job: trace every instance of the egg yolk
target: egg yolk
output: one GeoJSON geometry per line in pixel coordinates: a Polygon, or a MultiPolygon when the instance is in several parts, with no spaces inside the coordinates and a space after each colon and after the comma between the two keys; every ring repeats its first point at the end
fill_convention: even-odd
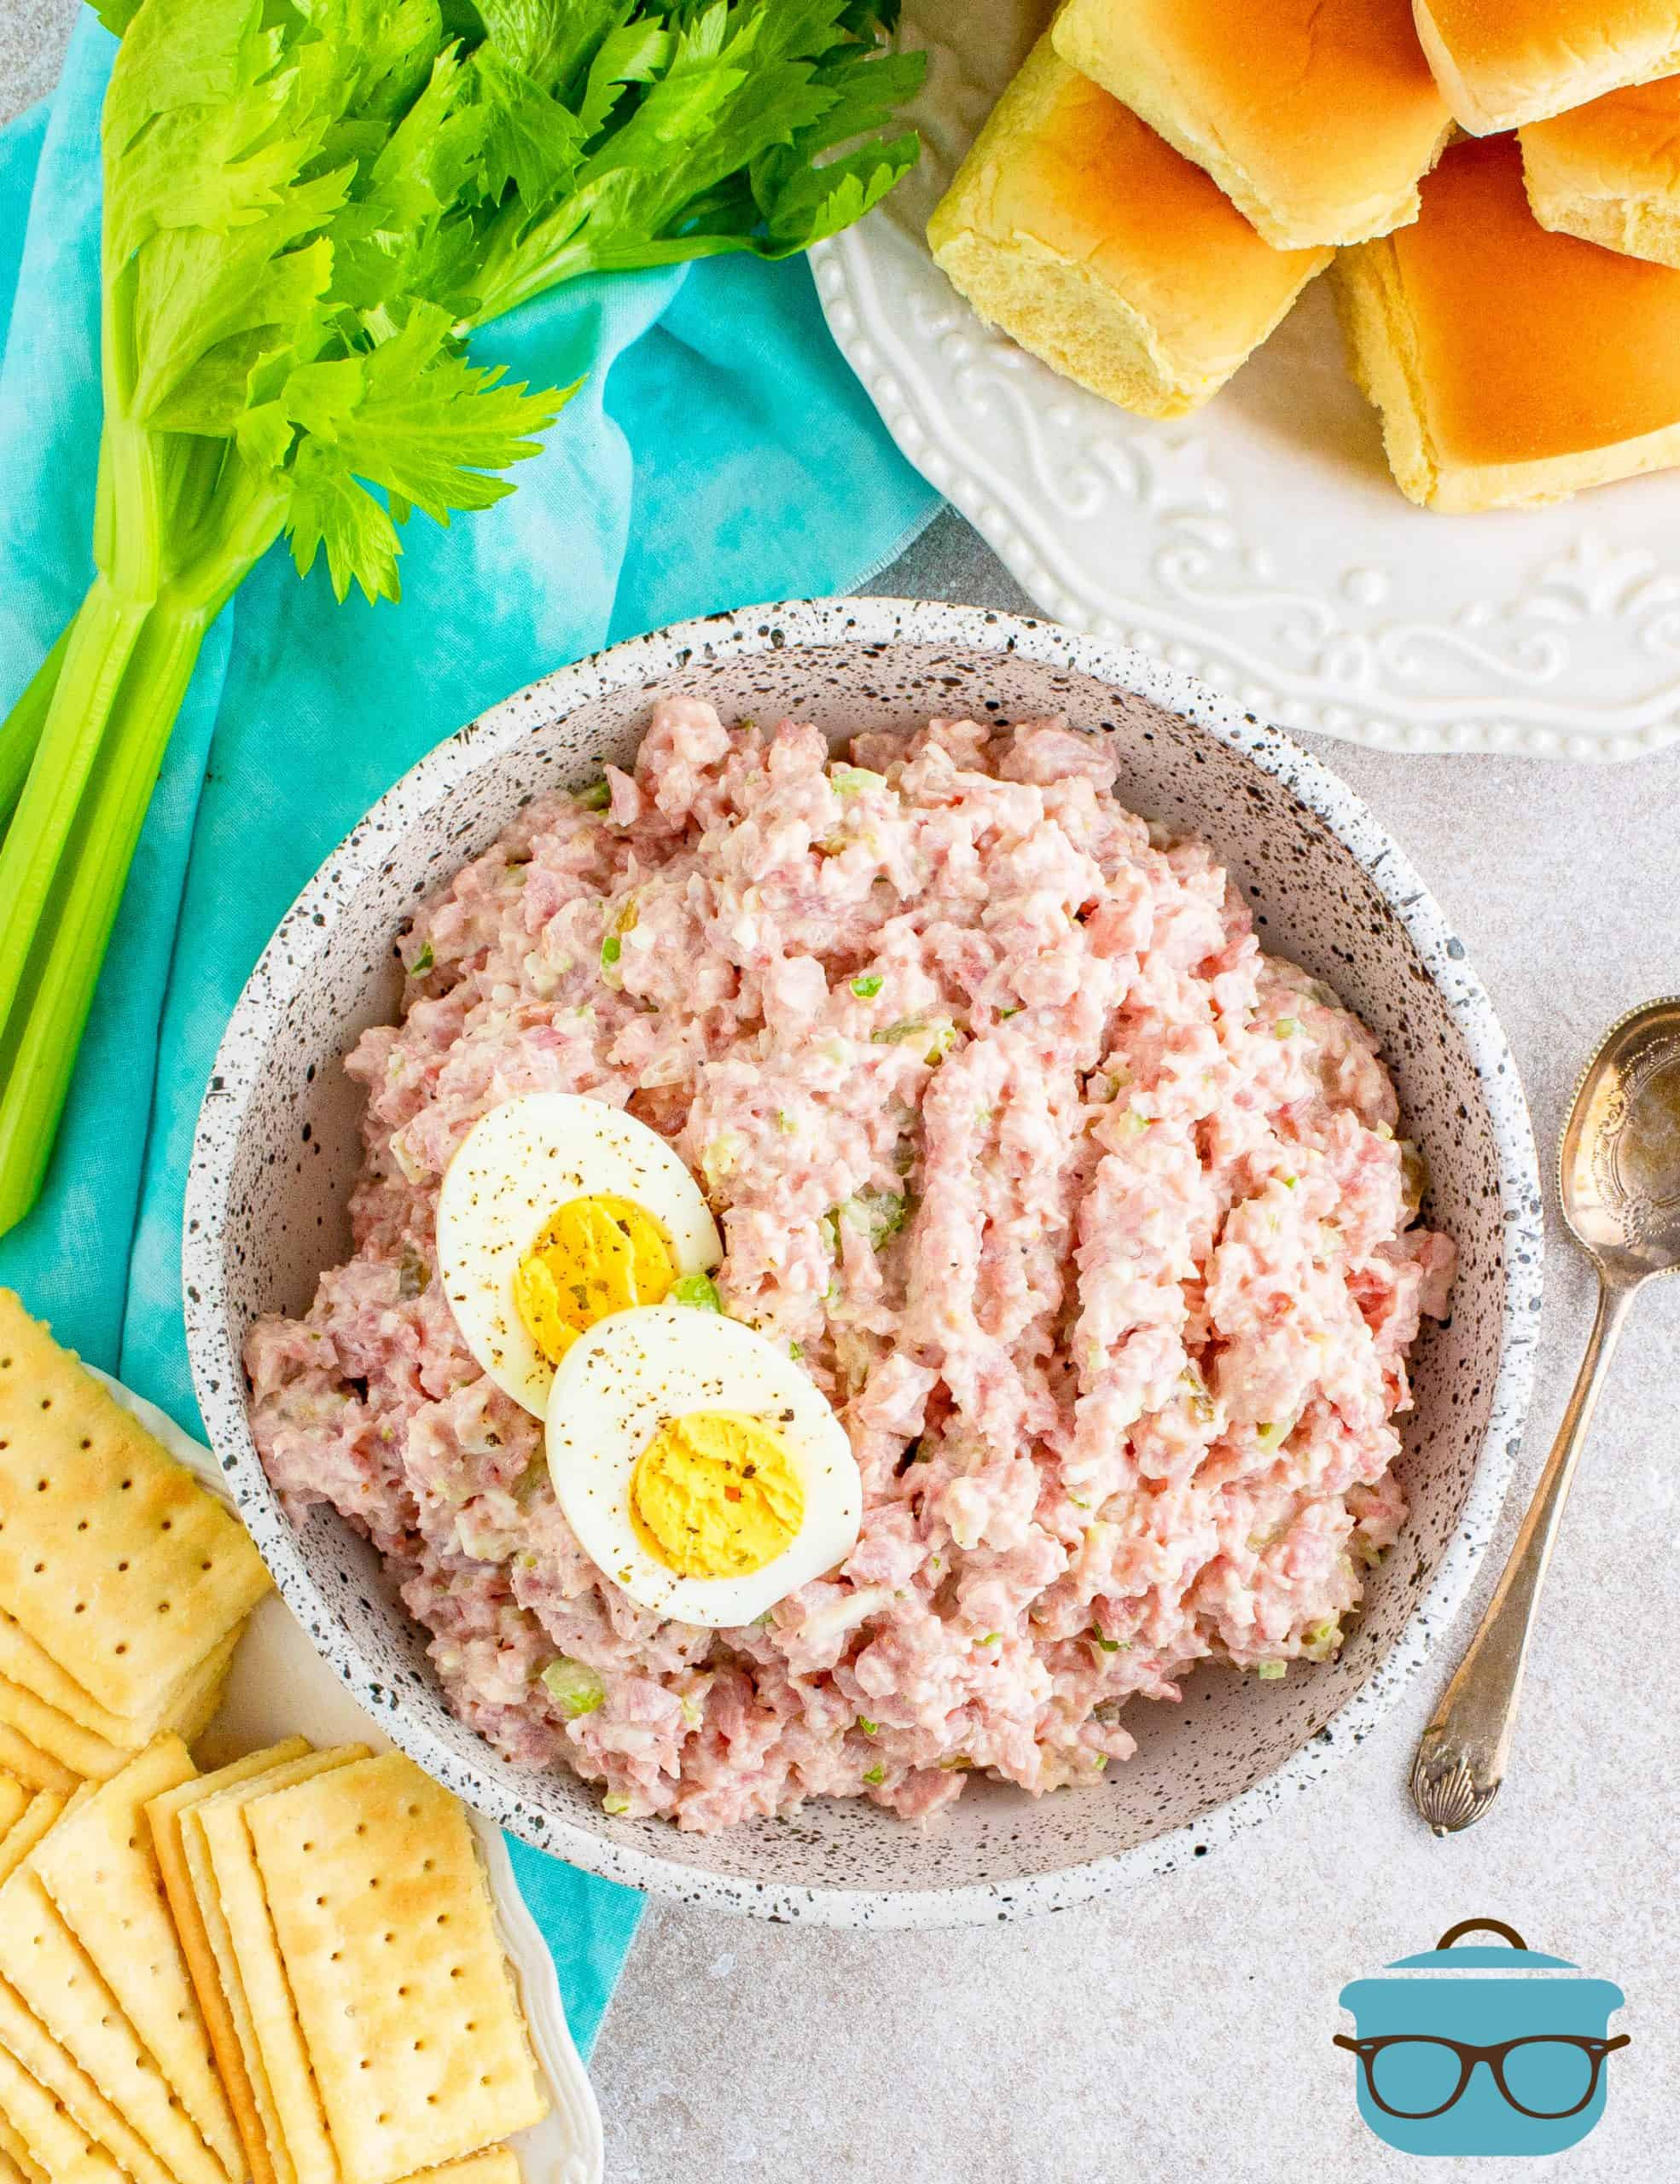
{"type": "Polygon", "coordinates": [[[650,1214],[633,1202],[607,1193],[574,1198],[556,1211],[518,1267],[514,1281],[514,1306],[535,1345],[549,1364],[557,1364],[575,1341],[600,1319],[623,1309],[660,1303],[676,1280],[677,1270],[666,1233],[650,1214]]]}
{"type": "Polygon", "coordinates": [[[685,1578],[730,1578],[757,1572],[780,1555],[798,1536],[805,1513],[803,1485],[781,1438],[759,1419],[740,1413],[698,1411],[667,1420],[641,1455],[631,1476],[630,1500],[631,1519],[641,1542],[660,1563],[685,1578]]]}

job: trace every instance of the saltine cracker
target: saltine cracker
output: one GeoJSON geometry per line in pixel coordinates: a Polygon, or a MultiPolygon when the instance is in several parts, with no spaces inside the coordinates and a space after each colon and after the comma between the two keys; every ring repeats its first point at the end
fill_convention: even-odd
{"type": "Polygon", "coordinates": [[[10,2126],[3,2112],[0,2111],[0,2184],[48,2184],[44,2173],[35,2164],[21,2139],[10,2126]]]}
{"type": "Polygon", "coordinates": [[[30,1801],[32,1792],[15,1777],[0,1770],[0,1844],[21,1815],[30,1801]]]}
{"type": "Polygon", "coordinates": [[[505,2146],[464,2158],[424,2172],[412,2179],[404,2180],[404,2184],[522,2184],[521,2172],[513,2149],[505,2146]]]}
{"type": "Polygon", "coordinates": [[[133,2138],[129,2146],[119,2144],[92,2114],[79,2117],[132,2169],[131,2141],[144,2144],[174,2184],[226,2184],[226,2175],[171,2094],[170,2086],[85,1953],[61,1920],[41,1879],[32,1853],[0,1888],[0,1975],[73,2064],[86,2076],[133,2138]]]}
{"type": "Polygon", "coordinates": [[[142,1809],[149,1800],[195,1779],[195,1770],[181,1740],[164,1737],[67,1813],[34,1852],[32,1861],[61,1915],[110,1989],[203,2139],[230,2177],[242,2178],[247,2169],[241,2142],[217,2071],[209,2036],[165,1896],[153,1842],[142,1809]]]}
{"type": "Polygon", "coordinates": [[[232,1631],[220,1644],[137,1715],[119,1715],[101,1705],[9,1617],[0,1611],[0,1676],[26,1689],[80,1727],[129,1751],[140,1751],[162,1734],[182,1733],[182,1724],[196,1706],[201,1692],[228,1665],[243,1625],[232,1631]]]}
{"type": "Polygon", "coordinates": [[[24,1310],[12,1292],[0,1289],[0,1607],[99,1704],[119,1714],[138,1714],[177,1683],[253,1607],[269,1585],[260,1558],[240,1524],[24,1310]]]}
{"type": "Polygon", "coordinates": [[[131,2184],[107,2149],[88,2137],[63,2107],[3,2047],[0,2047],[0,2116],[9,2124],[27,2159],[50,2184],[131,2184]]]}
{"type": "Polygon", "coordinates": [[[0,1674],[0,1726],[9,1729],[81,1779],[105,1779],[118,1771],[128,1756],[125,1750],[84,1728],[33,1693],[0,1674]]]}
{"type": "Polygon", "coordinates": [[[0,1721],[0,1768],[32,1789],[52,1791],[67,1795],[78,1786],[79,1778],[62,1763],[41,1750],[17,1731],[0,1721]]]}
{"type": "Polygon", "coordinates": [[[365,1746],[352,1746],[311,1753],[272,1773],[205,1800],[183,1815],[183,1840],[194,1883],[244,2051],[277,2171],[289,2184],[345,2184],[297,2017],[247,1827],[248,1806],[268,1795],[340,1769],[365,1757],[365,1746]]]}
{"type": "Polygon", "coordinates": [[[38,1792],[31,1798],[23,1812],[0,1842],[0,1884],[3,1884],[26,1858],[67,1809],[62,1794],[53,1792],[38,1792]]]}
{"type": "Polygon", "coordinates": [[[253,1801],[245,1812],[294,1999],[343,2172],[359,2184],[392,2184],[419,2169],[480,2149],[538,2122],[547,2110],[468,1821],[460,1804],[400,1753],[389,1753],[253,1801]]]}
{"type": "MultiPolygon", "coordinates": [[[[166,2168],[84,2070],[68,2055],[9,1984],[0,1978],[0,2049],[66,2113],[79,2131],[104,2147],[137,2184],[175,2184],[166,2168]]],[[[0,2082],[0,2100],[32,2147],[37,2143],[28,2113],[16,2108],[4,2084],[0,2082]]],[[[38,2157],[56,2184],[58,2172],[53,2158],[38,2157]]]]}
{"type": "Polygon", "coordinates": [[[210,2037],[220,2077],[240,2133],[254,2184],[279,2184],[239,2036],[221,1981],[215,1955],[188,1868],[182,1833],[182,1817],[194,1804],[237,1784],[249,1781],[308,1752],[305,1739],[296,1736],[208,1774],[189,1781],[148,1802],[146,1814],[171,1912],[210,2037]]]}

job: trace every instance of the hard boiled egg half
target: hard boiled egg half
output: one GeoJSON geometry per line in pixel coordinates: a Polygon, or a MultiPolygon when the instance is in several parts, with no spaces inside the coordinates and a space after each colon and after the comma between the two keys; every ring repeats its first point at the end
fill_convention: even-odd
{"type": "Polygon", "coordinates": [[[753,1329],[718,1312],[670,1304],[619,1312],[596,1324],[566,1351],[555,1372],[547,1413],[547,1452],[555,1495],[585,1554],[637,1603],[673,1619],[713,1627],[740,1627],[844,1560],[857,1542],[862,1511],[861,1477],[846,1432],[825,1398],[790,1356],[753,1329]]]}
{"type": "Polygon", "coordinates": [[[440,1188],[435,1222],[440,1278],[463,1339],[480,1365],[511,1397],[540,1417],[545,1414],[555,1367],[598,1319],[625,1309],[658,1303],[705,1275],[722,1258],[720,1237],[697,1182],[670,1146],[652,1130],[622,1111],[584,1096],[546,1092],[513,1098],[491,1109],[471,1130],[448,1165],[440,1188]]]}

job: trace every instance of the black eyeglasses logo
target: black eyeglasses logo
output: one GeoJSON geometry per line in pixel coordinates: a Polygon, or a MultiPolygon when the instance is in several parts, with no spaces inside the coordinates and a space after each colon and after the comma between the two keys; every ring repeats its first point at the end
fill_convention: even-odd
{"type": "Polygon", "coordinates": [[[1611,2038],[1555,2034],[1532,2035],[1488,2046],[1478,2046],[1435,2036],[1401,2034],[1362,2038],[1336,2034],[1333,2043],[1358,2056],[1370,2099],[1384,2112],[1404,2120],[1424,2120],[1446,2112],[1463,2096],[1479,2065],[1485,2063],[1506,2104],[1523,2115],[1540,2120],[1560,2121],[1581,2112],[1595,2098],[1605,2056],[1630,2044],[1628,2035],[1611,2038]],[[1514,2057],[1525,2100],[1514,2092],[1507,2074],[1514,2057]],[[1549,2075],[1555,2082],[1553,2105],[1547,2105],[1539,2082],[1549,2075]],[[1451,2088],[1441,2098],[1434,2098],[1449,2082],[1451,2088]],[[1584,2069],[1585,2089],[1577,2092],[1584,2069]]]}

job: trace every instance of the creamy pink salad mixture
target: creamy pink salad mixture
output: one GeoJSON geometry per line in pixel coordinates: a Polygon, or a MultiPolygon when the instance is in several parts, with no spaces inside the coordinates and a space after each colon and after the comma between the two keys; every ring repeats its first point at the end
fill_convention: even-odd
{"type": "Polygon", "coordinates": [[[1131,1751],[1125,1702],[1176,1699],[1183,1673],[1207,1656],[1262,1674],[1328,1654],[1406,1508],[1392,1469],[1419,1315],[1445,1313],[1454,1247],[1415,1223],[1418,1176],[1374,1037],[1322,984],[1259,948],[1248,913],[1207,846],[1154,830],[1115,800],[1116,753],[1053,720],[1004,730],[939,720],[910,738],[864,734],[840,764],[811,726],[725,729],[709,705],[681,699],[659,705],[632,774],[607,770],[607,799],[545,799],[415,919],[402,1021],[366,1033],[346,1064],[369,1096],[350,1263],[324,1275],[305,1318],[255,1327],[247,1353],[261,1455],[293,1513],[324,1499],[366,1533],[396,1573],[456,1711],[512,1760],[569,1765],[623,1809],[708,1832],[817,1796],[865,1796],[907,1819],[932,1815],[980,1769],[1036,1792],[1093,1780],[1131,1751]],[[728,1310],[787,1345],[839,1409],[862,1470],[866,1509],[856,1551],[751,1627],[720,1632],[662,1621],[631,1602],[580,1551],[549,1485],[539,1424],[485,1378],[459,1338],[435,1270],[433,1221],[441,1171],[470,1126],[496,1102],[549,1089],[621,1104],[667,1136],[705,1186],[727,1243],[718,1281],[728,1310]],[[598,1672],[602,1703],[572,1719],[540,1676],[561,1654],[598,1672]]]}

